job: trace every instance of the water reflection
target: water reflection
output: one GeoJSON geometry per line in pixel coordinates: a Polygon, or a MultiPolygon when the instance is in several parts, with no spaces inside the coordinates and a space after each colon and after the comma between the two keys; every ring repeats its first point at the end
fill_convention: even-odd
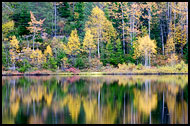
{"type": "Polygon", "coordinates": [[[9,77],[2,77],[2,119],[3,123],[77,123],[98,123],[102,124],[109,123],[107,124],[118,123],[132,124],[139,123],[169,123],[173,124],[178,123],[188,123],[188,79],[187,75],[142,76],[109,76],[44,76],[38,77],[34,76],[28,77],[21,77],[17,76],[9,77]]]}

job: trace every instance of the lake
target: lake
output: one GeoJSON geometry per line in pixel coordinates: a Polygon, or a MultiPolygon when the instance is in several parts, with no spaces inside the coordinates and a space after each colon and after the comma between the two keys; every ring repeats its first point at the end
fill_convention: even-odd
{"type": "Polygon", "coordinates": [[[27,77],[19,76],[2,76],[2,124],[11,123],[40,123],[61,124],[88,124],[92,123],[105,124],[111,124],[115,123],[120,124],[170,124],[188,124],[188,75],[134,75],[130,76],[126,75],[102,75],[98,76],[92,75],[90,76],[25,76],[27,77]]]}

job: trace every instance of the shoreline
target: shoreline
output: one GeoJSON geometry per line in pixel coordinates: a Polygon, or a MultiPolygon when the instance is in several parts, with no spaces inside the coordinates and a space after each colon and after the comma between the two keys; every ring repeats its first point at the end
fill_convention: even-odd
{"type": "Polygon", "coordinates": [[[188,73],[125,73],[119,72],[115,73],[111,72],[87,72],[73,73],[69,73],[64,72],[60,73],[45,73],[29,74],[20,73],[18,74],[2,74],[2,76],[44,76],[59,75],[188,75],[188,73]]]}

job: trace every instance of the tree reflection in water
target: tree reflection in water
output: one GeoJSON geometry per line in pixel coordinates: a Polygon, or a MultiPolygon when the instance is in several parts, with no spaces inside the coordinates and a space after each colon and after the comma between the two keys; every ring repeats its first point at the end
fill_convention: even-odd
{"type": "Polygon", "coordinates": [[[131,124],[135,123],[139,124],[144,123],[169,123],[173,124],[180,123],[188,123],[188,77],[185,75],[145,76],[112,76],[108,75],[106,76],[63,76],[19,77],[16,76],[12,77],[2,77],[2,119],[3,123],[89,123],[109,124],[116,123],[122,123],[131,124]]]}

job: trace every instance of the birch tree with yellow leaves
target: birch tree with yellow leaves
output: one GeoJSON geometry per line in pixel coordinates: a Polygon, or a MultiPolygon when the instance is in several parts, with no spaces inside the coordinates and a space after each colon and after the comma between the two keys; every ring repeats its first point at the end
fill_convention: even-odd
{"type": "Polygon", "coordinates": [[[116,37],[116,31],[113,26],[111,22],[106,18],[104,13],[101,9],[96,6],[96,7],[93,8],[91,14],[89,18],[89,21],[87,21],[85,27],[85,31],[89,30],[90,29],[92,33],[94,41],[97,43],[98,57],[99,59],[100,57],[100,44],[103,42],[107,42],[109,41],[111,37],[116,37]]]}
{"type": "Polygon", "coordinates": [[[138,38],[136,48],[138,48],[139,52],[137,53],[141,53],[136,55],[139,56],[140,54],[143,55],[144,55],[145,59],[145,66],[149,66],[150,68],[151,62],[151,55],[155,54],[157,53],[156,49],[157,45],[156,47],[156,42],[155,40],[151,40],[149,36],[150,35],[146,35],[146,36],[138,38]]]}
{"type": "Polygon", "coordinates": [[[17,58],[18,60],[18,56],[19,50],[18,51],[19,46],[19,42],[16,37],[17,36],[12,36],[11,40],[12,39],[11,41],[10,39],[10,50],[9,50],[11,58],[11,61],[13,65],[13,70],[15,70],[15,63],[17,58]]]}

